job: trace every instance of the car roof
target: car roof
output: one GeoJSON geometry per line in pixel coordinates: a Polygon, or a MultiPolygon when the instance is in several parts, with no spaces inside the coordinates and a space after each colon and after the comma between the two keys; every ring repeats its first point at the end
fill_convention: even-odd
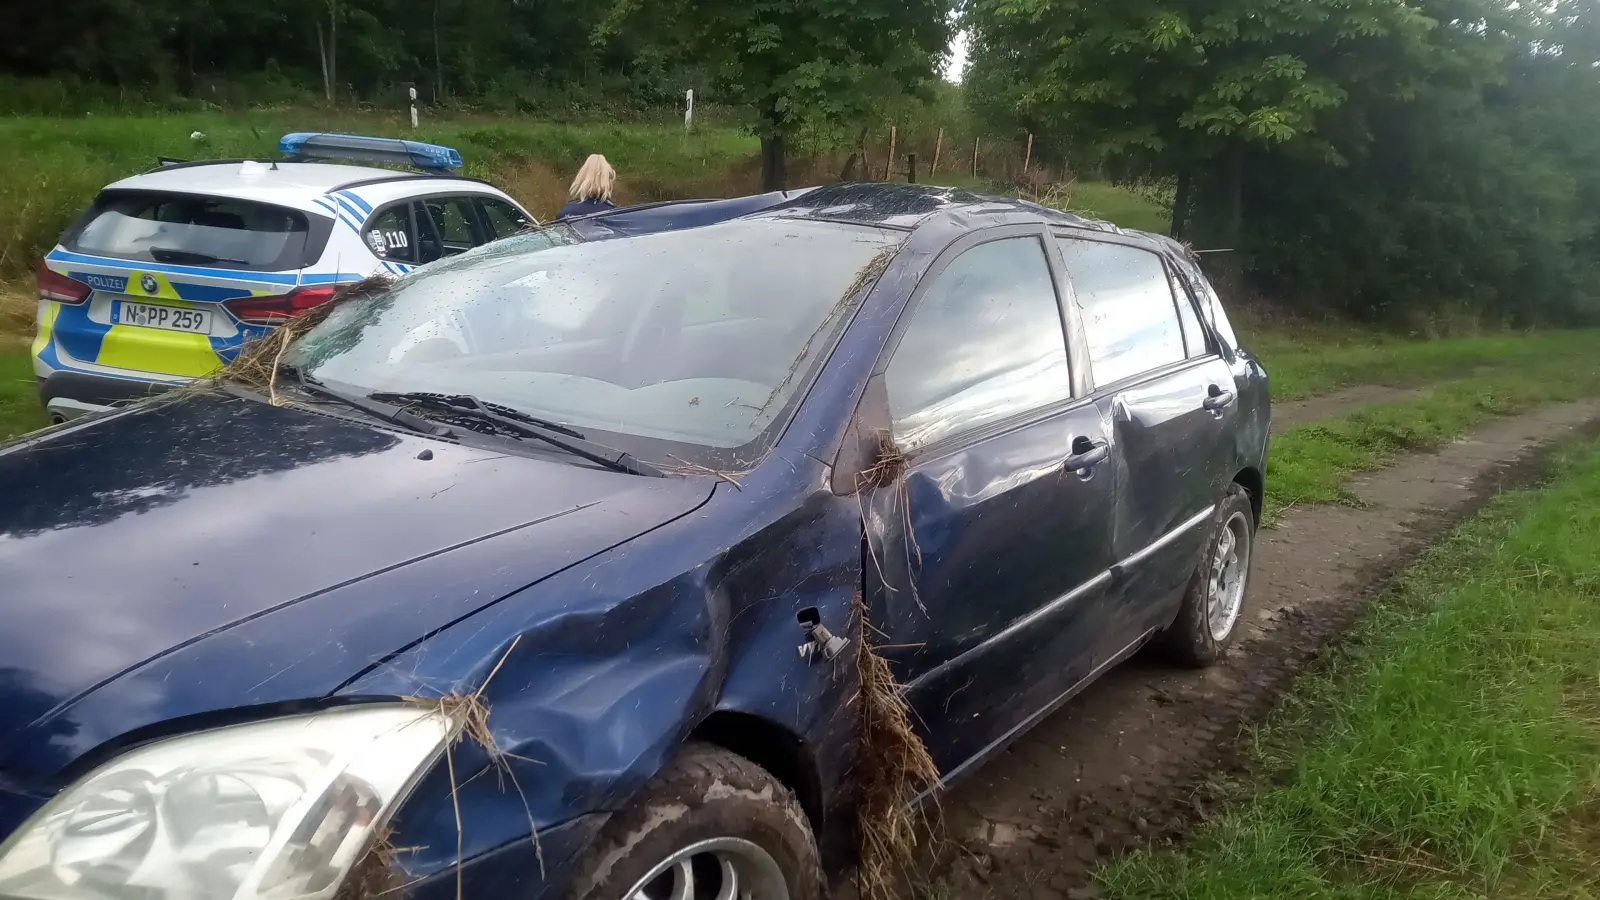
{"type": "Polygon", "coordinates": [[[314,199],[337,190],[355,188],[372,189],[370,202],[384,202],[392,198],[448,190],[499,193],[478,180],[455,176],[414,173],[381,168],[333,163],[309,163],[276,161],[228,160],[170,165],[109,184],[107,190],[143,190],[206,195],[251,200],[322,213],[314,199]]]}
{"type": "Polygon", "coordinates": [[[910,230],[938,218],[979,217],[1002,220],[1008,223],[1036,222],[1110,233],[1143,236],[1147,233],[1122,229],[1110,223],[1065,212],[1022,199],[990,194],[959,187],[896,183],[863,183],[830,184],[807,192],[788,203],[766,210],[767,215],[816,219],[910,230]]]}

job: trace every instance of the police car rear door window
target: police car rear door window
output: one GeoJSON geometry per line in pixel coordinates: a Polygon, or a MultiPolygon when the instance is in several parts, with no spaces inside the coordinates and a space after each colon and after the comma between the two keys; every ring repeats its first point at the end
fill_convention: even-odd
{"type": "Polygon", "coordinates": [[[64,242],[69,250],[136,261],[261,271],[278,271],[303,267],[321,248],[307,246],[316,230],[326,240],[326,229],[313,229],[307,213],[278,206],[232,198],[174,193],[134,191],[104,193],[98,200],[80,228],[64,242]]]}
{"type": "Polygon", "coordinates": [[[379,257],[388,260],[409,263],[417,262],[416,250],[417,242],[412,219],[412,204],[404,203],[392,206],[378,214],[367,224],[365,234],[369,245],[379,257]]]}

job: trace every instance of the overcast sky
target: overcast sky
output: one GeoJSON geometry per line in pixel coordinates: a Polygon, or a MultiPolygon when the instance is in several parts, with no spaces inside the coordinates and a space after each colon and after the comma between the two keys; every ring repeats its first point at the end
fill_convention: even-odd
{"type": "Polygon", "coordinates": [[[952,43],[950,52],[945,71],[945,79],[951,82],[960,82],[966,62],[968,37],[965,31],[957,33],[952,43]]]}

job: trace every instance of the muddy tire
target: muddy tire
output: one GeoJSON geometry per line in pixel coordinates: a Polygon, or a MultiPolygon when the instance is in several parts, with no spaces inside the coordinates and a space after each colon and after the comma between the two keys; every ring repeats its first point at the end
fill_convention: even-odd
{"type": "Polygon", "coordinates": [[[754,900],[822,900],[825,883],[817,846],[804,810],[794,794],[761,767],[728,751],[706,744],[689,744],[671,761],[629,808],[611,817],[577,867],[568,896],[573,900],[663,900],[670,897],[750,897],[754,900]]]}
{"type": "Polygon", "coordinates": [[[1256,525],[1249,495],[1241,485],[1232,483],[1209,523],[1204,555],[1191,578],[1176,620],[1157,640],[1158,648],[1176,662],[1197,667],[1213,665],[1221,660],[1235,637],[1247,597],[1249,571],[1256,525]]]}

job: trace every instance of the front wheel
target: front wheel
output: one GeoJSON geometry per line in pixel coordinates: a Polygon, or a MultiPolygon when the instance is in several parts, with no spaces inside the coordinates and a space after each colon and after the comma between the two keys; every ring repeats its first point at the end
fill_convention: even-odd
{"type": "Polygon", "coordinates": [[[576,900],[821,900],[825,883],[816,844],[807,817],[793,793],[758,765],[727,751],[707,744],[690,744],[667,766],[628,809],[615,815],[604,827],[578,869],[569,897],[576,900]]]}
{"type": "Polygon", "coordinates": [[[1242,486],[1234,483],[1229,488],[1211,521],[1206,551],[1188,586],[1177,618],[1159,640],[1163,648],[1179,662],[1196,666],[1210,666],[1221,660],[1235,636],[1246,596],[1255,528],[1254,514],[1249,495],[1242,486]]]}

